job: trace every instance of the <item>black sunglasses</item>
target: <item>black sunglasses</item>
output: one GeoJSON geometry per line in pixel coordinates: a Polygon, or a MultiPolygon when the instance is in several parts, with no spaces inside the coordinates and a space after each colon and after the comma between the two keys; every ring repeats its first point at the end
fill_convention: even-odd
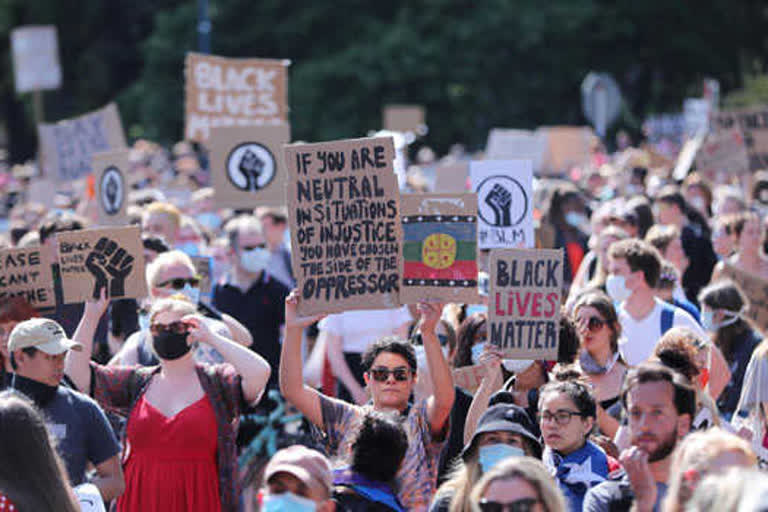
{"type": "Polygon", "coordinates": [[[587,329],[591,332],[595,332],[601,329],[606,323],[603,319],[594,316],[590,317],[587,323],[587,329]]]}
{"type": "Polygon", "coordinates": [[[183,334],[188,332],[189,328],[189,324],[182,321],[176,321],[169,324],[162,324],[158,323],[150,325],[150,332],[153,336],[164,332],[176,334],[183,334]]]}
{"type": "Polygon", "coordinates": [[[384,382],[388,380],[390,374],[392,374],[395,380],[400,382],[408,380],[410,376],[410,369],[403,367],[399,367],[392,369],[382,367],[372,368],[370,372],[376,382],[384,382]]]}
{"type": "Polygon", "coordinates": [[[181,290],[188,284],[193,287],[197,287],[200,282],[200,277],[191,277],[189,278],[177,278],[168,280],[158,283],[158,288],[164,288],[169,286],[176,290],[181,290]]]}
{"type": "Polygon", "coordinates": [[[267,248],[265,242],[260,244],[246,246],[242,246],[240,250],[246,251],[250,251],[256,249],[263,249],[267,248]]]}
{"type": "Polygon", "coordinates": [[[530,512],[541,500],[534,498],[523,498],[511,502],[505,503],[498,502],[481,499],[479,503],[480,510],[483,512],[530,512]]]}

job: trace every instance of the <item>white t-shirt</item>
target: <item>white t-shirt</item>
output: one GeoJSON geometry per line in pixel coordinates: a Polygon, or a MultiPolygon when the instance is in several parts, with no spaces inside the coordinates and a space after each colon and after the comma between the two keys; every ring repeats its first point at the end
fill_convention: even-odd
{"type": "Polygon", "coordinates": [[[319,322],[319,329],[342,337],[342,351],[346,353],[363,353],[369,345],[381,337],[394,334],[398,328],[411,321],[411,316],[406,306],[396,309],[372,310],[354,310],[328,316],[319,322]]]}
{"type": "Polygon", "coordinates": [[[646,361],[652,354],[656,344],[662,335],[661,328],[661,313],[664,306],[674,309],[672,327],[686,327],[691,329],[702,337],[707,338],[706,334],[690,314],[679,308],[665,303],[659,299],[655,297],[656,306],[646,317],[637,321],[625,310],[623,302],[618,311],[618,318],[622,328],[622,339],[619,345],[619,350],[623,358],[629,365],[634,366],[646,361]]]}

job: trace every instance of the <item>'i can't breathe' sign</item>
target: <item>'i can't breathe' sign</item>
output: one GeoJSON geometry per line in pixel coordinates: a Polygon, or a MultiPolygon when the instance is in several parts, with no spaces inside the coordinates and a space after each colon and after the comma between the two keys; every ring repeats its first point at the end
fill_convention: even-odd
{"type": "Polygon", "coordinates": [[[491,251],[491,278],[489,304],[490,326],[487,333],[490,343],[500,348],[506,358],[521,359],[553,360],[557,358],[560,311],[563,277],[563,254],[561,250],[506,249],[491,251]]]}

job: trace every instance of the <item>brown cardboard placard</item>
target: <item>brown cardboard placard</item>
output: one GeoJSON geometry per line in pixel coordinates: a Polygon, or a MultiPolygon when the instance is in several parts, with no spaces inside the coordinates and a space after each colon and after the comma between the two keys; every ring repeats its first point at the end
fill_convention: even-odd
{"type": "MultiPolygon", "coordinates": [[[[454,385],[459,387],[471,394],[474,394],[482,382],[482,381],[486,374],[486,369],[484,365],[471,365],[454,369],[452,373],[453,375],[454,385]]],[[[502,372],[500,368],[498,372],[502,372]]]]}
{"type": "Polygon", "coordinates": [[[212,269],[212,257],[208,256],[196,256],[190,258],[196,270],[196,274],[200,277],[200,282],[199,289],[202,294],[207,295],[211,293],[212,289],[211,277],[212,269]]]}
{"type": "Polygon", "coordinates": [[[286,171],[283,161],[283,146],[290,141],[290,126],[285,124],[270,126],[224,127],[211,129],[211,137],[209,141],[212,181],[215,191],[215,201],[220,208],[252,208],[263,205],[270,206],[281,206],[285,204],[286,171]]]}
{"type": "Polygon", "coordinates": [[[340,312],[359,309],[378,309],[398,307],[401,232],[397,180],[393,169],[394,143],[392,137],[380,137],[335,141],[323,143],[286,145],[284,150],[288,179],[287,191],[292,251],[292,265],[300,294],[299,313],[305,315],[340,312]]]}
{"type": "Polygon", "coordinates": [[[38,124],[39,146],[44,174],[47,178],[65,182],[82,178],[92,172],[92,156],[96,153],[125,148],[126,142],[118,110],[113,102],[105,107],[79,117],[60,121],[54,124],[38,124]]]}
{"type": "Polygon", "coordinates": [[[435,167],[435,193],[463,193],[469,190],[468,182],[469,176],[469,162],[464,161],[442,164],[435,167]]]}
{"type": "Polygon", "coordinates": [[[382,115],[383,119],[383,129],[398,132],[411,132],[420,133],[425,125],[425,108],[420,105],[386,105],[383,109],[382,115]]]}
{"type": "Polygon", "coordinates": [[[52,308],[56,306],[52,268],[48,253],[39,247],[19,249],[8,249],[0,251],[0,302],[4,302],[12,296],[21,296],[32,306],[38,309],[52,308]]]}
{"type": "Polygon", "coordinates": [[[468,193],[464,194],[405,194],[401,196],[400,209],[403,237],[401,248],[402,254],[400,272],[400,303],[413,304],[423,300],[438,300],[442,302],[467,303],[478,303],[477,228],[477,194],[468,193]]]}
{"type": "Polygon", "coordinates": [[[507,160],[518,159],[531,160],[534,173],[540,173],[545,154],[547,141],[543,132],[518,129],[493,128],[489,132],[484,158],[488,160],[507,160]]]}
{"type": "Polygon", "coordinates": [[[128,225],[127,210],[127,197],[129,189],[129,175],[131,170],[130,155],[130,150],[126,149],[117,151],[104,153],[98,153],[92,156],[92,165],[95,177],[95,190],[98,207],[100,225],[128,225]]]}
{"type": "Polygon", "coordinates": [[[765,331],[768,327],[768,281],[759,276],[743,270],[729,264],[724,264],[722,276],[733,280],[741,289],[747,297],[749,301],[749,308],[746,314],[761,330],[765,331]]]}
{"type": "Polygon", "coordinates": [[[764,106],[759,108],[740,111],[722,111],[715,113],[712,117],[712,123],[714,131],[722,131],[737,128],[741,130],[749,157],[751,171],[768,168],[768,107],[764,106]]]}
{"type": "Polygon", "coordinates": [[[591,127],[575,126],[553,126],[540,128],[536,131],[543,134],[546,140],[544,156],[540,173],[544,175],[557,175],[565,173],[573,166],[581,166],[590,162],[590,145],[594,137],[591,127]]]}
{"type": "Polygon", "coordinates": [[[78,303],[99,297],[101,289],[106,287],[108,296],[112,298],[141,298],[147,295],[143,247],[138,226],[117,228],[103,228],[64,232],[57,234],[56,241],[65,304],[78,303]]]}
{"type": "Polygon", "coordinates": [[[744,139],[739,129],[735,128],[709,134],[696,156],[696,164],[697,172],[712,182],[724,183],[732,177],[749,173],[749,160],[744,139]]]}
{"type": "Polygon", "coordinates": [[[504,249],[491,251],[488,341],[502,351],[506,359],[522,359],[557,360],[559,323],[563,281],[563,250],[539,249],[504,249]]]}
{"type": "Polygon", "coordinates": [[[244,58],[231,58],[187,52],[185,64],[185,98],[186,109],[185,132],[186,139],[204,142],[210,138],[210,128],[228,126],[250,126],[270,124],[284,124],[288,122],[287,90],[287,74],[288,60],[244,58]]]}

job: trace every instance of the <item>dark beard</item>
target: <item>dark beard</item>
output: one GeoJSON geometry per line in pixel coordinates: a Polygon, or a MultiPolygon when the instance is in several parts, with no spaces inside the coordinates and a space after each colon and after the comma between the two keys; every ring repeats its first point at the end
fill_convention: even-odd
{"type": "Polygon", "coordinates": [[[648,454],[648,462],[653,463],[667,458],[675,449],[677,442],[677,428],[676,426],[674,432],[664,439],[660,441],[659,445],[653,452],[648,454]]]}

